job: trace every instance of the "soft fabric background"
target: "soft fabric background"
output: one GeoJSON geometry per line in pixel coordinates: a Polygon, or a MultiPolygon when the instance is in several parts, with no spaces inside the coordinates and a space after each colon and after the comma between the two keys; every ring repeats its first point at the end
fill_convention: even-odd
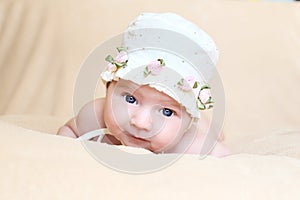
{"type": "MultiPolygon", "coordinates": [[[[300,131],[300,91],[300,6],[299,2],[282,3],[218,0],[191,0],[187,1],[157,0],[148,1],[120,0],[103,1],[91,0],[84,1],[76,0],[1,0],[0,5],[0,95],[0,132],[1,136],[0,153],[0,162],[3,167],[0,184],[2,199],[19,199],[23,193],[27,199],[66,199],[75,197],[88,199],[103,194],[108,198],[119,197],[137,198],[145,193],[146,198],[156,198],[160,195],[166,198],[165,190],[173,198],[196,197],[204,197],[218,199],[222,196],[233,199],[284,199],[299,198],[299,193],[295,186],[299,185],[300,131]],[[220,50],[220,59],[217,67],[224,84],[226,99],[226,116],[224,124],[225,142],[234,152],[253,154],[249,155],[241,154],[226,158],[221,161],[211,158],[200,162],[192,156],[185,156],[174,166],[155,174],[136,177],[112,172],[91,159],[80,145],[73,140],[42,133],[55,133],[58,127],[73,115],[72,107],[73,93],[76,77],[84,60],[96,46],[122,32],[126,27],[140,12],[174,12],[196,23],[212,36],[220,50]],[[282,185],[286,182],[292,183],[289,187],[282,185]],[[198,192],[198,188],[205,188],[205,192],[198,192]],[[82,184],[83,180],[89,183],[89,187],[82,184]],[[186,185],[178,183],[184,178],[186,185]],[[43,184],[47,178],[49,187],[43,184]],[[150,182],[155,179],[162,182],[150,182]],[[155,187],[150,192],[149,187],[155,187]],[[255,154],[269,155],[260,156],[255,154]]],[[[99,96],[105,93],[101,90],[99,96]]]]}
{"type": "Polygon", "coordinates": [[[81,64],[91,51],[98,45],[123,31],[129,22],[141,12],[145,11],[166,12],[175,12],[196,23],[211,35],[218,45],[220,52],[220,60],[217,67],[224,83],[226,98],[226,115],[225,128],[228,138],[233,138],[249,135],[288,129],[299,129],[298,111],[300,110],[299,79],[300,26],[299,21],[300,15],[298,3],[264,3],[229,1],[204,1],[192,0],[187,3],[171,3],[171,1],[157,2],[153,1],[100,1],[92,0],[85,2],[79,1],[41,1],[27,0],[19,1],[7,0],[1,1],[0,8],[1,29],[0,42],[0,83],[2,88],[0,92],[0,114],[33,114],[62,116],[66,118],[72,116],[72,96],[77,74],[81,64]]]}

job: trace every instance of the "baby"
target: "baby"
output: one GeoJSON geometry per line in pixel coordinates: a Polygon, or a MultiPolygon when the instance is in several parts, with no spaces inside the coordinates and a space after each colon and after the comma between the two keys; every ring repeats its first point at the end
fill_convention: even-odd
{"type": "MultiPolygon", "coordinates": [[[[58,130],[58,134],[75,138],[91,139],[115,145],[124,145],[144,148],[156,153],[184,153],[199,154],[204,144],[209,125],[209,121],[199,114],[204,110],[212,108],[214,103],[211,96],[210,89],[206,81],[210,76],[218,58],[218,52],[212,39],[203,31],[192,23],[173,13],[158,14],[152,13],[144,13],[139,16],[128,28],[124,34],[122,47],[116,47],[117,56],[108,55],[105,60],[109,63],[106,70],[100,75],[107,88],[106,97],[97,99],[85,105],[74,118],[70,119],[67,123],[58,130]]],[[[210,155],[220,157],[228,155],[229,151],[221,142],[216,140],[210,155]]]]}

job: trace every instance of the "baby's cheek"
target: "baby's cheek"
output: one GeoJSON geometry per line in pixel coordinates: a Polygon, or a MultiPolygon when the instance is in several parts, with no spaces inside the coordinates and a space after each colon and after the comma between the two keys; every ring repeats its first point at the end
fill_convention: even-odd
{"type": "Polygon", "coordinates": [[[165,127],[160,133],[153,137],[151,141],[152,147],[154,152],[163,151],[165,151],[170,148],[176,145],[179,141],[182,136],[182,134],[180,131],[179,126],[174,126],[170,127],[165,127]]]}
{"type": "Polygon", "coordinates": [[[104,119],[105,121],[106,126],[108,129],[111,135],[112,135],[116,138],[118,139],[120,138],[119,135],[120,130],[117,124],[114,119],[113,115],[110,113],[106,115],[104,119]]]}
{"type": "Polygon", "coordinates": [[[112,99],[111,108],[111,114],[115,123],[119,123],[117,124],[122,127],[123,126],[127,124],[130,118],[130,113],[134,106],[127,103],[124,99],[124,97],[119,96],[112,99]]]}

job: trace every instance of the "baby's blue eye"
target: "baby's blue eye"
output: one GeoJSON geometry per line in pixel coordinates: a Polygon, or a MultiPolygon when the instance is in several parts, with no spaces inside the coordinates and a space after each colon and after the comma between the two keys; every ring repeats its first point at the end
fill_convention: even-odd
{"type": "Polygon", "coordinates": [[[174,110],[173,112],[172,110],[167,108],[163,108],[161,111],[163,115],[169,117],[173,115],[174,114],[174,110]]]}
{"type": "Polygon", "coordinates": [[[134,97],[134,96],[128,94],[126,95],[125,96],[125,101],[131,104],[136,104],[137,103],[135,98],[134,97]]]}

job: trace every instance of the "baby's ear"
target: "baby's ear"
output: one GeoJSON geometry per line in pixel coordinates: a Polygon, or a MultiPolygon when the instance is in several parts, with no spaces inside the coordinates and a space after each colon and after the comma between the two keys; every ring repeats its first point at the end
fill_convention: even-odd
{"type": "Polygon", "coordinates": [[[199,119],[197,118],[192,118],[187,128],[186,127],[186,132],[195,133],[197,133],[199,126],[199,119]]]}
{"type": "MultiPolygon", "coordinates": [[[[210,122],[207,116],[203,116],[199,119],[195,119],[191,126],[190,130],[198,131],[198,133],[202,134],[206,134],[209,130],[210,122]]],[[[213,138],[219,142],[221,142],[225,140],[225,136],[223,131],[221,129],[221,133],[219,135],[215,135],[213,138]]]]}

